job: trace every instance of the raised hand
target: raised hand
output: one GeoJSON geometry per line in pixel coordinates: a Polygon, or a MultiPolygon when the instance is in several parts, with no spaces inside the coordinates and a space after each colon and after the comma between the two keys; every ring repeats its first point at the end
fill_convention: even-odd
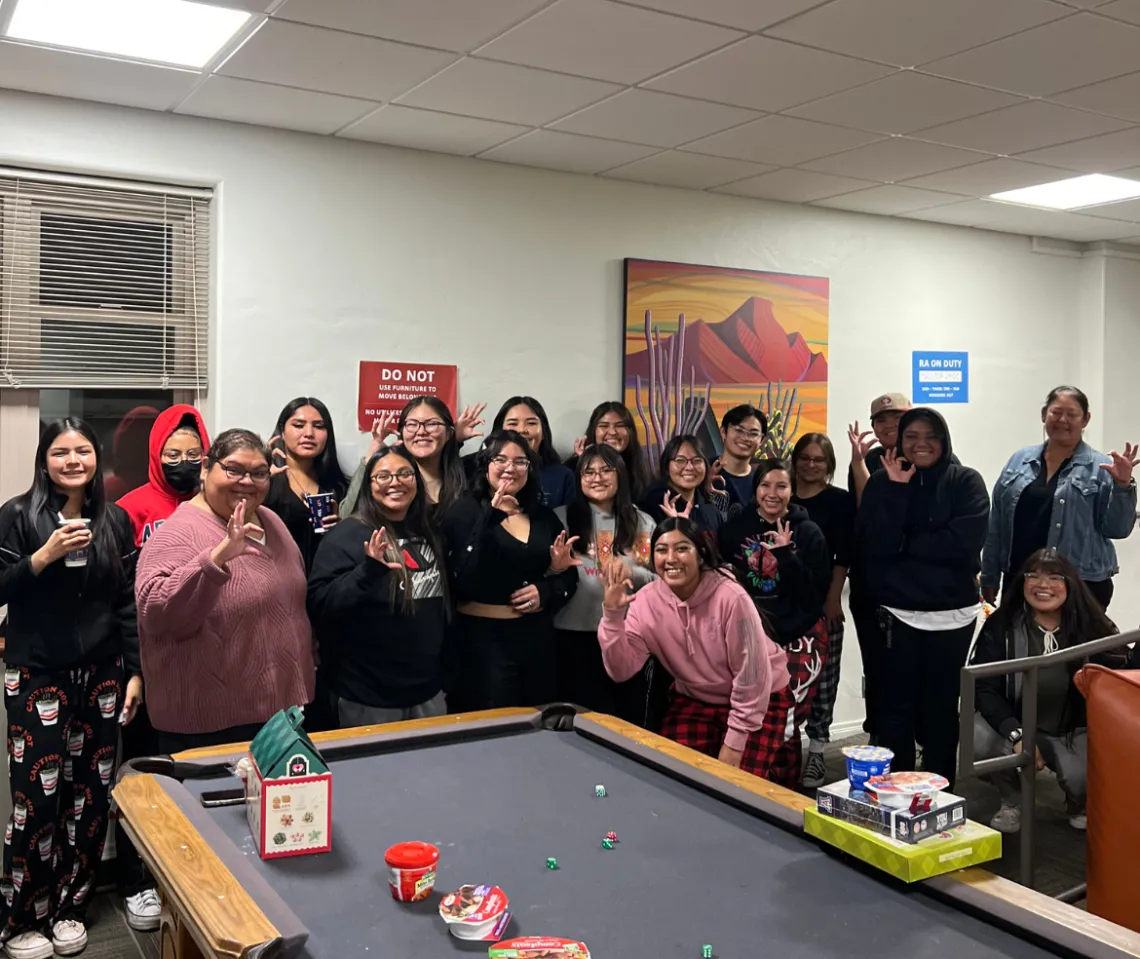
{"type": "Polygon", "coordinates": [[[916,468],[912,463],[907,470],[903,468],[903,461],[895,449],[885,451],[882,460],[883,465],[891,481],[904,484],[910,482],[916,472],[916,468]]]}
{"type": "Polygon", "coordinates": [[[491,507],[503,511],[509,516],[514,515],[521,512],[521,508],[516,497],[506,491],[510,481],[504,478],[499,484],[491,500],[491,507]]]}
{"type": "Polygon", "coordinates": [[[369,539],[365,544],[365,552],[367,557],[385,566],[394,571],[401,571],[404,567],[402,553],[389,536],[385,528],[381,528],[373,531],[369,539]]]}
{"type": "Polygon", "coordinates": [[[1134,445],[1126,442],[1124,453],[1121,454],[1114,450],[1108,454],[1112,461],[1112,464],[1101,464],[1100,468],[1109,473],[1117,486],[1126,487],[1131,483],[1134,468],[1140,461],[1140,445],[1134,445]]]}
{"type": "Polygon", "coordinates": [[[588,438],[584,436],[580,436],[575,439],[574,444],[574,452],[575,456],[580,457],[584,454],[584,452],[588,445],[588,438]]]}
{"type": "Polygon", "coordinates": [[[791,545],[792,541],[792,531],[789,523],[784,521],[781,517],[776,520],[776,530],[766,533],[763,545],[773,549],[785,546],[791,545]]]}
{"type": "Polygon", "coordinates": [[[224,569],[229,561],[244,555],[258,555],[258,550],[248,542],[247,536],[260,534],[263,530],[254,523],[246,521],[246,501],[239,501],[226,525],[226,536],[212,551],[211,558],[215,565],[224,569]]]}
{"type": "Polygon", "coordinates": [[[672,494],[666,490],[662,504],[662,509],[666,516],[670,518],[690,518],[690,517],[695,500],[687,500],[683,509],[678,509],[678,503],[685,500],[681,494],[672,494]]]}
{"type": "Polygon", "coordinates": [[[461,445],[468,440],[483,436],[483,432],[478,429],[485,424],[485,420],[481,417],[488,404],[482,403],[465,406],[455,421],[455,434],[456,442],[461,445]]]}
{"type": "Polygon", "coordinates": [[[399,418],[399,412],[394,410],[381,411],[381,415],[373,420],[369,447],[366,459],[381,451],[385,445],[385,440],[387,436],[396,432],[399,418]]]}
{"type": "Polygon", "coordinates": [[[550,548],[551,560],[550,573],[560,573],[574,566],[582,566],[582,560],[574,556],[573,545],[580,538],[576,536],[567,539],[567,533],[564,529],[552,544],[550,548]]]}
{"type": "Polygon", "coordinates": [[[708,469],[706,474],[705,487],[706,493],[710,496],[720,493],[727,493],[727,483],[725,479],[722,475],[722,467],[719,461],[715,461],[708,469]]]}
{"type": "Polygon", "coordinates": [[[631,604],[634,598],[632,593],[633,583],[624,564],[618,560],[604,565],[601,573],[604,585],[603,608],[611,610],[622,610],[631,604]]]}
{"type": "Polygon", "coordinates": [[[267,445],[270,451],[270,471],[271,475],[277,475],[288,470],[287,459],[282,436],[278,434],[271,438],[267,445]]]}
{"type": "Polygon", "coordinates": [[[858,421],[848,426],[848,437],[854,461],[863,461],[868,453],[874,446],[876,442],[873,431],[860,431],[858,421]]]}

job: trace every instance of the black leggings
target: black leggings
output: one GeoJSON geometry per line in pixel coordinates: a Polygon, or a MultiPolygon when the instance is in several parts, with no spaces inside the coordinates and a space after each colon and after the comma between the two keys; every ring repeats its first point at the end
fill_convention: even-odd
{"type": "Polygon", "coordinates": [[[1096,599],[1106,611],[1114,593],[1114,587],[1113,580],[1111,578],[1099,581],[1085,581],[1085,584],[1096,599]]]}
{"type": "Polygon", "coordinates": [[[457,655],[460,666],[455,688],[449,700],[449,708],[468,711],[504,707],[533,707],[555,702],[558,696],[556,641],[552,617],[545,611],[510,620],[484,618],[457,613],[454,623],[457,655]]]}
{"type": "Polygon", "coordinates": [[[642,727],[647,725],[648,700],[650,675],[649,663],[631,679],[621,683],[615,682],[606,672],[596,631],[556,630],[558,658],[558,698],[597,712],[613,715],[642,727]]]}

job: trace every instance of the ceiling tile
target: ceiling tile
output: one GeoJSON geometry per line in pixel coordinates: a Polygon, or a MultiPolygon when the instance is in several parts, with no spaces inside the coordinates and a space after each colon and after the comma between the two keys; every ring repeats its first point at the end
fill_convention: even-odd
{"type": "Polygon", "coordinates": [[[907,67],[956,53],[1070,14],[1070,9],[1047,0],[900,0],[836,0],[792,19],[768,31],[770,35],[837,52],[907,67]]]}
{"type": "Polygon", "coordinates": [[[469,58],[465,58],[397,100],[401,104],[510,122],[538,125],[547,123],[617,92],[621,88],[612,84],[513,65],[469,58]]]}
{"type": "Polygon", "coordinates": [[[1061,180],[1073,176],[1072,172],[1013,159],[998,158],[907,180],[906,185],[975,197],[989,196],[995,193],[1061,180]]]}
{"type": "Polygon", "coordinates": [[[926,65],[923,71],[1031,96],[1044,96],[1124,74],[1133,70],[1140,61],[1140,29],[1085,12],[1029,30],[1023,33],[926,65]]]}
{"type": "Polygon", "coordinates": [[[212,6],[217,6],[229,9],[237,9],[255,13],[264,13],[276,0],[195,0],[197,2],[212,6]]]}
{"type": "Polygon", "coordinates": [[[698,153],[789,166],[856,147],[879,139],[878,135],[779,115],[770,115],[727,131],[686,144],[684,150],[698,153]]]}
{"type": "Polygon", "coordinates": [[[904,138],[894,137],[805,164],[805,169],[884,182],[892,182],[965,165],[980,160],[981,154],[904,138]]]}
{"type": "Polygon", "coordinates": [[[389,104],[339,133],[343,137],[431,151],[470,156],[502,143],[527,131],[527,127],[499,122],[415,109],[389,104]]]}
{"type": "Polygon", "coordinates": [[[990,201],[996,209],[994,218],[981,224],[982,228],[999,231],[1044,236],[1081,242],[1122,238],[1135,234],[1135,224],[1098,218],[1072,212],[1037,209],[994,201],[990,201]]]}
{"type": "Polygon", "coordinates": [[[902,71],[873,82],[796,108],[788,112],[796,116],[887,133],[908,133],[939,123],[958,119],[1017,103],[1019,98],[1011,95],[908,71],[902,71]]]}
{"type": "Polygon", "coordinates": [[[1126,121],[1110,119],[1087,112],[1069,109],[1040,100],[1026,102],[989,113],[926,129],[915,135],[925,140],[1006,155],[1115,131],[1128,126],[1126,121]]]}
{"type": "Polygon", "coordinates": [[[632,4],[752,32],[779,22],[820,4],[821,0],[627,0],[632,4]]]}
{"type": "Polygon", "coordinates": [[[1059,102],[1105,114],[1140,122],[1140,72],[1138,72],[1079,88],[1055,95],[1051,99],[1059,102]]]}
{"type": "Polygon", "coordinates": [[[1126,130],[1018,154],[1023,159],[1054,165],[1087,173],[1112,172],[1140,164],[1140,127],[1134,127],[1126,130]]]}
{"type": "Polygon", "coordinates": [[[759,174],[771,168],[758,164],[674,151],[669,151],[621,166],[602,175],[609,177],[672,186],[700,189],[707,189],[759,174]]]}
{"type": "Polygon", "coordinates": [[[752,37],[649,82],[646,87],[772,112],[776,112],[894,72],[891,68],[762,37],[752,37]]]}
{"type": "Polygon", "coordinates": [[[200,73],[153,65],[135,63],[0,40],[0,87],[150,109],[164,110],[181,100],[200,79],[200,73]]]}
{"type": "Polygon", "coordinates": [[[1100,15],[1131,23],[1140,25],[1140,0],[1115,0],[1097,8],[1096,12],[1100,15]]]}
{"type": "Polygon", "coordinates": [[[177,108],[177,113],[325,134],[330,134],[374,109],[379,104],[333,95],[212,75],[177,108]]]}
{"type": "Polygon", "coordinates": [[[456,59],[455,55],[341,32],[270,20],[229,58],[218,72],[222,75],[375,100],[386,100],[397,96],[445,67],[456,59]]]}
{"type": "Polygon", "coordinates": [[[1090,9],[1099,7],[1111,2],[1113,0],[1058,0],[1056,1],[1070,7],[1078,9],[1090,9]]]}
{"type": "Polygon", "coordinates": [[[853,193],[816,201],[813,205],[858,212],[872,213],[884,215],[895,215],[921,209],[943,205],[955,202],[955,197],[931,191],[900,186],[889,185],[873,187],[853,193]]]}
{"type": "Polygon", "coordinates": [[[534,166],[586,174],[595,174],[653,154],[656,148],[548,130],[537,130],[483,153],[479,158],[529,166],[534,166]]]}
{"type": "Polygon", "coordinates": [[[802,203],[853,191],[871,185],[866,181],[797,169],[780,169],[718,188],[714,192],[798,203],[802,203]]]}
{"type": "Polygon", "coordinates": [[[469,52],[508,29],[547,4],[548,0],[413,0],[287,0],[274,13],[275,17],[372,36],[450,50],[469,52]]]}
{"type": "Polygon", "coordinates": [[[623,83],[635,83],[722,46],[741,36],[739,32],[602,0],[558,0],[553,5],[480,49],[478,53],[483,57],[623,83]]]}
{"type": "Polygon", "coordinates": [[[1082,210],[1080,212],[1084,215],[1136,223],[1140,223],[1140,199],[1135,199],[1082,210]]]}
{"type": "Polygon", "coordinates": [[[908,218],[962,226],[978,226],[994,218],[993,203],[985,200],[974,199],[906,213],[901,215],[908,218]]]}
{"type": "Polygon", "coordinates": [[[555,129],[662,147],[671,147],[748,121],[759,116],[758,112],[641,89],[631,89],[552,124],[555,129]]]}

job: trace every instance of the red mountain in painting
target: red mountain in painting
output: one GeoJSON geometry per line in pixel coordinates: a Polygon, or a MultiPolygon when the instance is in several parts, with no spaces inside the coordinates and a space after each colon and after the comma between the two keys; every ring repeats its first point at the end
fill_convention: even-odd
{"type": "MultiPolygon", "coordinates": [[[[688,382],[689,368],[693,367],[696,381],[713,383],[824,382],[827,378],[827,362],[823,354],[813,353],[800,333],[787,334],[774,317],[771,301],[753,296],[721,323],[709,324],[702,320],[686,326],[684,339],[683,379],[688,382]]],[[[647,378],[649,373],[648,352],[643,351],[626,357],[626,375],[647,378]]],[[[666,347],[672,337],[663,338],[662,347],[666,347]]]]}

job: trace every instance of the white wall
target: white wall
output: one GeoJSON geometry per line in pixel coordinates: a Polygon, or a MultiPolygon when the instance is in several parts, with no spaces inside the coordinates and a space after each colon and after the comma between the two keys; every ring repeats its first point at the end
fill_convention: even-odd
{"type": "MultiPolygon", "coordinates": [[[[821,275],[831,277],[829,431],[839,442],[850,419],[866,419],[870,398],[889,389],[910,392],[911,349],[968,349],[971,363],[970,405],[944,407],[959,455],[992,482],[1011,450],[1040,438],[1038,409],[1050,386],[1092,374],[1075,349],[1073,321],[1082,312],[1082,260],[1031,253],[1028,238],[561,174],[251,127],[0,91],[0,162],[220,186],[212,376],[208,410],[213,428],[237,425],[269,430],[282,403],[300,392],[324,397],[346,439],[355,416],[356,363],[362,358],[457,363],[462,401],[489,400],[492,410],[509,392],[534,393],[546,404],[562,447],[583,429],[588,410],[601,399],[620,396],[621,258],[631,256],[821,275]]],[[[839,719],[857,715],[858,665],[852,643],[839,719]]]]}

